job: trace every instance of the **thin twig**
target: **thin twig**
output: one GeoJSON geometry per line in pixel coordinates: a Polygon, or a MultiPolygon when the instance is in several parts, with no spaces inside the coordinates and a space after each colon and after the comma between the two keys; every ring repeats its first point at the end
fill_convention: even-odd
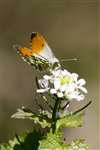
{"type": "Polygon", "coordinates": [[[92,102],[93,101],[89,101],[85,106],[72,113],[74,115],[82,111],[89,106],[92,102]]]}
{"type": "Polygon", "coordinates": [[[70,102],[68,101],[61,109],[63,110],[68,106],[70,102]]]}

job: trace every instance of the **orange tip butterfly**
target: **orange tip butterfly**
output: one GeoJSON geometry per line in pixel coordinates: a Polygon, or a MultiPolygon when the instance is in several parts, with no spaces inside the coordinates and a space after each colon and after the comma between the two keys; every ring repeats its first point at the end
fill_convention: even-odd
{"type": "Polygon", "coordinates": [[[44,71],[48,69],[49,70],[56,69],[60,68],[60,64],[59,61],[54,55],[51,49],[48,44],[44,38],[40,33],[36,32],[32,32],[31,35],[31,46],[30,48],[26,47],[22,47],[17,45],[14,46],[17,50],[20,55],[21,55],[24,60],[25,61],[32,65],[34,68],[39,70],[41,71],[45,70],[44,71]]]}

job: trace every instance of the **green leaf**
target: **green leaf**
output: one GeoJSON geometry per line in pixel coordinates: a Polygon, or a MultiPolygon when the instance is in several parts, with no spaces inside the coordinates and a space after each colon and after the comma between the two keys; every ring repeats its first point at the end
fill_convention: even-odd
{"type": "Polygon", "coordinates": [[[84,140],[79,139],[73,140],[71,144],[66,144],[68,143],[65,144],[62,140],[61,136],[61,132],[57,132],[54,134],[50,131],[45,137],[40,131],[36,131],[34,130],[33,132],[29,133],[24,133],[19,136],[15,135],[17,136],[12,140],[11,140],[6,144],[1,144],[0,146],[0,150],[88,150],[88,147],[85,143],[84,145],[84,140]]]}
{"type": "Polygon", "coordinates": [[[63,144],[61,140],[61,136],[60,133],[53,134],[52,132],[51,132],[47,134],[46,138],[44,138],[44,139],[40,141],[40,145],[38,149],[39,150],[67,150],[62,148],[64,148],[63,144]]]}
{"type": "Polygon", "coordinates": [[[65,150],[88,150],[88,148],[87,144],[84,143],[84,140],[80,139],[75,139],[77,140],[72,141],[72,143],[67,145],[67,149],[65,150]]]}
{"type": "Polygon", "coordinates": [[[14,150],[7,144],[1,144],[0,146],[0,150],[14,150]]]}
{"type": "Polygon", "coordinates": [[[17,109],[17,112],[11,116],[12,118],[23,119],[29,119],[34,121],[34,123],[36,123],[40,124],[42,128],[49,127],[51,126],[50,122],[50,118],[45,114],[44,115],[42,114],[36,114],[31,111],[31,110],[24,108],[20,109],[17,109]]]}
{"type": "Polygon", "coordinates": [[[18,142],[16,138],[14,138],[13,141],[10,141],[6,144],[0,144],[0,150],[13,150],[15,144],[18,144],[18,142]]]}
{"type": "Polygon", "coordinates": [[[48,133],[46,137],[42,140],[41,139],[40,144],[38,150],[88,150],[88,147],[85,143],[84,145],[84,140],[78,139],[74,141],[73,140],[71,144],[67,144],[66,142],[66,144],[62,141],[61,137],[61,133],[60,132],[56,132],[54,135],[51,131],[50,133],[48,133]]]}
{"type": "Polygon", "coordinates": [[[83,122],[83,113],[79,113],[75,114],[68,114],[64,117],[57,120],[56,125],[56,130],[57,132],[60,128],[64,127],[69,128],[74,128],[82,126],[83,122]]]}
{"type": "Polygon", "coordinates": [[[1,144],[0,146],[0,150],[38,150],[39,142],[40,138],[41,139],[43,135],[41,132],[37,131],[34,130],[33,132],[29,133],[23,133],[22,135],[18,136],[17,136],[12,140],[11,140],[6,144],[1,144]]]}

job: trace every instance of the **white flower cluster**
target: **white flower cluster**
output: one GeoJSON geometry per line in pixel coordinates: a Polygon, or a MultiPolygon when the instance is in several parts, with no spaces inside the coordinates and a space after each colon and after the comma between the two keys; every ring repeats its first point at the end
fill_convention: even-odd
{"type": "Polygon", "coordinates": [[[84,86],[86,82],[84,79],[79,79],[78,81],[78,74],[74,73],[70,73],[70,72],[64,69],[65,70],[58,69],[60,70],[55,70],[51,72],[51,75],[44,75],[42,80],[41,78],[39,81],[40,89],[37,90],[38,93],[42,93],[49,92],[49,93],[54,95],[54,93],[57,97],[62,98],[64,98],[70,101],[71,100],[75,99],[75,100],[79,101],[83,100],[85,96],[84,94],[88,93],[87,92],[86,88],[82,86],[84,86]]]}

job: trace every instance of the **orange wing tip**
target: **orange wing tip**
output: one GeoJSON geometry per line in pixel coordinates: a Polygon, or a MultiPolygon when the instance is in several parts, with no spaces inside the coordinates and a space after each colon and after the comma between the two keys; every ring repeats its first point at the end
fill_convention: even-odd
{"type": "Polygon", "coordinates": [[[19,51],[22,55],[22,56],[26,57],[24,56],[31,56],[32,55],[32,51],[29,49],[25,47],[24,48],[20,48],[18,49],[19,51]]]}
{"type": "Polygon", "coordinates": [[[31,35],[30,39],[31,38],[32,52],[35,54],[40,54],[38,53],[42,52],[43,48],[44,49],[46,42],[44,38],[40,33],[36,32],[32,32],[31,35]]]}
{"type": "Polygon", "coordinates": [[[17,50],[18,53],[24,57],[27,56],[31,56],[32,55],[32,51],[29,49],[25,47],[22,47],[18,45],[13,45],[13,48],[17,50]]]}

